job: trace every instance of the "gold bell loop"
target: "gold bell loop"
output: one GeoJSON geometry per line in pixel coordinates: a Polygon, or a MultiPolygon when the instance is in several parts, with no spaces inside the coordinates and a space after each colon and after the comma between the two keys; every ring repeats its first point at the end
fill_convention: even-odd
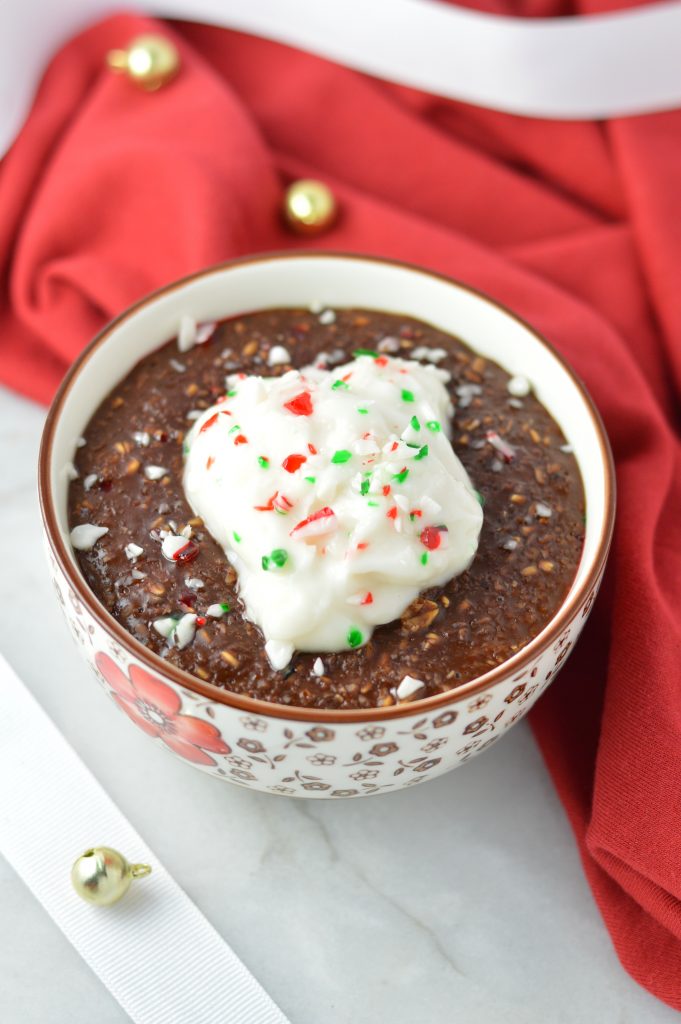
{"type": "Polygon", "coordinates": [[[134,879],[143,877],[151,873],[152,869],[150,865],[137,863],[131,865],[120,852],[110,847],[99,846],[88,849],[74,862],[71,872],[71,880],[75,891],[83,900],[98,906],[108,906],[116,902],[124,896],[134,879]]]}
{"type": "Polygon", "coordinates": [[[116,73],[123,73],[138,86],[148,91],[155,91],[174,78],[180,68],[180,58],[178,50],[169,39],[160,35],[148,34],[134,38],[125,49],[114,49],[107,54],[106,61],[109,68],[116,73]]]}
{"type": "Polygon", "coordinates": [[[130,865],[129,868],[130,874],[132,878],[140,878],[149,875],[152,871],[152,867],[147,864],[138,863],[130,865]]]}

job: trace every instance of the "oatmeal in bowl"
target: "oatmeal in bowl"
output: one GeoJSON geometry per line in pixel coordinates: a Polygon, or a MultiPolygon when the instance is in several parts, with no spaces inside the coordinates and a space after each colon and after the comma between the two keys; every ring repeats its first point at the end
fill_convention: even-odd
{"type": "Polygon", "coordinates": [[[389,790],[442,773],[488,746],[528,709],[562,663],[579,633],[602,573],[614,517],[612,460],[600,420],[582,386],[548,344],[509,312],[463,286],[415,268],[361,257],[309,254],[261,257],[207,270],[144,300],[104,331],[71,370],[49,416],[41,457],[41,496],[56,585],[72,597],[66,607],[98,677],[120,708],[157,741],[210,772],[239,784],[299,796],[352,796],[389,790]]]}

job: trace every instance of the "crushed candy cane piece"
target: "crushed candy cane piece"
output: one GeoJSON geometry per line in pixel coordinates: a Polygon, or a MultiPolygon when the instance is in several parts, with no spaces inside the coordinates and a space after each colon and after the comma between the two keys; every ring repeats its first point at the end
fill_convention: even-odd
{"type": "Polygon", "coordinates": [[[167,470],[163,467],[155,465],[149,465],[144,468],[144,474],[147,479],[151,481],[156,481],[167,475],[167,470]]]}
{"type": "Polygon", "coordinates": [[[323,676],[325,672],[325,668],[323,660],[319,657],[317,657],[314,662],[312,668],[313,673],[318,677],[323,676]]]}
{"type": "Polygon", "coordinates": [[[178,331],[177,342],[178,350],[183,353],[189,351],[196,343],[197,325],[195,319],[186,313],[181,317],[178,331]]]}
{"type": "Polygon", "coordinates": [[[193,640],[196,632],[197,615],[194,613],[186,613],[180,619],[173,634],[173,639],[177,648],[181,650],[188,646],[193,640]]]}
{"type": "Polygon", "coordinates": [[[70,533],[70,538],[72,546],[77,550],[83,551],[92,549],[99,539],[109,532],[109,528],[100,526],[93,524],[82,524],[73,528],[70,533]]]}
{"type": "Polygon", "coordinates": [[[288,349],[281,345],[275,345],[269,350],[267,361],[268,366],[272,367],[289,364],[291,361],[291,357],[288,349]]]}
{"type": "Polygon", "coordinates": [[[284,668],[289,664],[294,652],[294,647],[292,644],[275,640],[268,640],[265,644],[265,651],[272,666],[272,668],[278,671],[284,668]]]}
{"type": "Polygon", "coordinates": [[[415,678],[409,675],[405,675],[395,691],[397,699],[401,701],[406,701],[413,697],[416,693],[425,688],[425,683],[421,680],[415,678]]]}
{"type": "Polygon", "coordinates": [[[129,560],[134,561],[143,554],[144,548],[136,544],[131,542],[132,543],[127,544],[124,550],[125,555],[129,560]]]}
{"type": "Polygon", "coordinates": [[[521,375],[515,375],[508,380],[507,387],[508,393],[515,398],[522,398],[528,396],[531,390],[531,385],[528,379],[521,375]]]}

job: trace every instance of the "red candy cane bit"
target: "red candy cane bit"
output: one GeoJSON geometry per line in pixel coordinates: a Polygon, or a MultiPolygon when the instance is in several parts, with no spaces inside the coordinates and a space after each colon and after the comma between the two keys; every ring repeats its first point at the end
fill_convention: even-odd
{"type": "Polygon", "coordinates": [[[395,451],[398,447],[399,446],[397,441],[394,441],[392,444],[390,451],[395,451]]]}
{"type": "Polygon", "coordinates": [[[244,434],[238,434],[234,439],[234,444],[235,446],[248,443],[248,440],[244,434]]]}
{"type": "Polygon", "coordinates": [[[396,506],[391,507],[386,514],[386,517],[392,520],[396,520],[397,518],[398,511],[396,506]]]}
{"type": "Polygon", "coordinates": [[[345,375],[341,378],[343,382],[347,382],[352,376],[352,371],[345,375]]]}
{"type": "Polygon", "coordinates": [[[388,496],[390,494],[391,490],[391,485],[387,484],[382,487],[382,492],[384,496],[388,496]]]}
{"type": "Polygon", "coordinates": [[[294,473],[307,461],[307,457],[305,455],[293,453],[285,458],[282,463],[282,467],[289,473],[294,473]]]}
{"type": "Polygon", "coordinates": [[[356,551],[361,551],[366,550],[369,545],[368,542],[359,542],[356,546],[356,551]]]}
{"type": "Polygon", "coordinates": [[[368,605],[373,603],[373,596],[371,592],[367,592],[363,599],[360,601],[361,605],[368,605]]]}
{"type": "Polygon", "coordinates": [[[304,540],[324,535],[337,527],[337,519],[333,509],[327,506],[313,513],[298,523],[290,532],[290,536],[304,540]]]}
{"type": "Polygon", "coordinates": [[[199,433],[205,432],[217,422],[219,414],[215,413],[200,427],[199,433]]]}
{"type": "Polygon", "coordinates": [[[420,537],[421,542],[427,550],[435,550],[439,548],[441,543],[441,539],[440,532],[437,527],[430,526],[427,527],[421,532],[420,537]]]}
{"type": "Polygon", "coordinates": [[[429,550],[436,550],[441,547],[448,547],[448,528],[442,524],[438,526],[431,526],[424,528],[420,535],[420,539],[423,545],[429,550]]]}
{"type": "Polygon", "coordinates": [[[382,368],[388,365],[389,359],[385,356],[380,356],[374,359],[374,365],[382,368]]]}
{"type": "Polygon", "coordinates": [[[274,510],[274,501],[278,495],[278,491],[275,491],[273,495],[268,499],[265,505],[258,506],[254,506],[254,509],[260,511],[270,511],[274,510]]]}
{"type": "Polygon", "coordinates": [[[284,403],[284,408],[291,412],[292,414],[300,416],[308,416],[313,414],[313,406],[309,392],[302,392],[288,402],[284,403]]]}
{"type": "Polygon", "coordinates": [[[198,544],[191,540],[188,540],[186,544],[173,554],[173,561],[178,562],[182,564],[186,564],[194,560],[198,555],[200,550],[198,544]]]}
{"type": "Polygon", "coordinates": [[[312,443],[308,443],[308,449],[310,453],[310,454],[315,455],[318,453],[316,448],[312,443]]]}
{"type": "Polygon", "coordinates": [[[277,492],[273,501],[273,509],[285,515],[293,507],[293,503],[284,495],[277,492]]]}
{"type": "Polygon", "coordinates": [[[210,470],[215,461],[214,455],[213,457],[212,455],[207,458],[206,465],[206,470],[210,470]]]}
{"type": "Polygon", "coordinates": [[[207,620],[205,617],[201,616],[197,616],[196,623],[197,626],[202,627],[206,625],[207,620]]]}
{"type": "Polygon", "coordinates": [[[486,436],[487,441],[501,454],[504,461],[508,463],[512,462],[515,457],[515,449],[507,442],[495,431],[487,431],[486,436]]]}

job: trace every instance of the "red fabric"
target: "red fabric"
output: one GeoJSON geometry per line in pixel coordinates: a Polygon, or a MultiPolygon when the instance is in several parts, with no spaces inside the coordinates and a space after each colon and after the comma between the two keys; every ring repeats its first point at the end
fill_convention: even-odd
{"type": "MultiPolygon", "coordinates": [[[[548,123],[485,112],[376,81],[284,47],[207,27],[175,26],[184,66],[176,81],[156,94],[145,94],[103,68],[103,54],[152,24],[123,15],[95,27],[63,49],[48,71],[27,125],[0,167],[0,375],[7,384],[46,403],[70,361],[104,320],[149,290],[201,266],[249,251],[306,246],[353,250],[407,259],[459,277],[507,302],[555,342],[586,380],[604,416],[617,460],[620,512],[605,586],[578,649],[532,715],[534,730],[577,838],[587,876],[623,964],[640,983],[681,1010],[681,705],[679,599],[681,595],[681,464],[677,425],[681,374],[681,111],[600,125],[548,123]],[[323,177],[335,189],[344,209],[338,225],[317,241],[300,241],[286,232],[276,215],[284,181],[302,175],[323,177]]],[[[560,10],[557,4],[527,0],[530,14],[560,10]]]]}

